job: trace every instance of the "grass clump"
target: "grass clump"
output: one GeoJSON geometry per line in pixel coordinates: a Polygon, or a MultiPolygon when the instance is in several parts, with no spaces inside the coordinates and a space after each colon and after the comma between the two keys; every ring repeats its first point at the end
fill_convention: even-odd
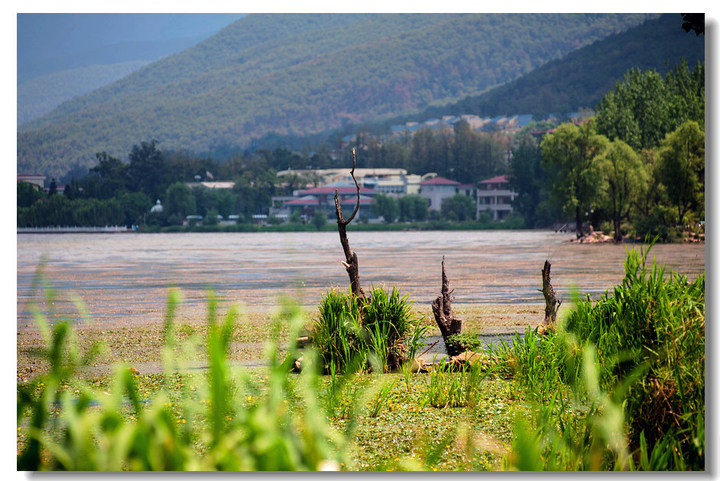
{"type": "Polygon", "coordinates": [[[597,347],[600,385],[606,390],[625,385],[625,410],[629,419],[628,434],[631,448],[662,446],[673,454],[657,468],[662,469],[700,469],[704,466],[705,368],[705,303],[704,274],[691,283],[684,276],[673,273],[666,275],[665,270],[654,261],[648,266],[648,250],[630,251],[625,262],[625,276],[621,284],[593,304],[589,299],[579,304],[567,321],[567,330],[597,347]]]}
{"type": "Polygon", "coordinates": [[[478,398],[482,380],[490,373],[484,372],[479,362],[473,362],[458,364],[451,361],[442,360],[434,363],[427,380],[426,401],[432,407],[439,408],[472,406],[478,398]]]}
{"type": "Polygon", "coordinates": [[[367,301],[360,305],[360,301],[349,291],[345,292],[334,290],[327,292],[320,302],[318,317],[314,321],[310,335],[313,345],[318,351],[327,372],[335,370],[343,372],[352,366],[352,370],[363,369],[375,361],[381,373],[399,368],[405,361],[413,358],[427,329],[421,325],[421,320],[412,316],[411,311],[412,305],[408,299],[408,295],[402,296],[395,286],[389,291],[380,285],[372,289],[367,301]]]}

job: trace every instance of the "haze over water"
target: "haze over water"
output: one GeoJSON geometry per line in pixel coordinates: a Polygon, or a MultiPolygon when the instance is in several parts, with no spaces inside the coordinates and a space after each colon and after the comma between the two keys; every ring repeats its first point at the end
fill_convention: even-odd
{"type": "MultiPolygon", "coordinates": [[[[67,293],[77,294],[85,303],[93,320],[108,326],[162,322],[169,285],[180,287],[184,300],[184,315],[204,320],[207,289],[213,289],[225,308],[229,303],[241,303],[252,309],[273,309],[280,294],[292,296],[305,306],[316,306],[324,292],[333,287],[348,288],[348,277],[340,261],[344,259],[337,232],[317,233],[77,234],[18,234],[17,285],[18,330],[35,327],[28,309],[34,275],[43,260],[46,277],[59,292],[55,309],[76,318],[67,293]]],[[[540,271],[546,258],[552,263],[552,282],[561,299],[570,301],[570,291],[575,285],[580,293],[597,297],[622,280],[626,250],[633,245],[567,243],[573,235],[542,231],[442,231],[420,232],[351,232],[349,236],[350,246],[358,254],[361,282],[366,291],[374,284],[395,285],[416,304],[429,304],[439,294],[442,256],[457,304],[535,304],[543,302],[540,271]]],[[[670,269],[694,279],[705,270],[705,246],[701,244],[654,245],[650,255],[670,269]]]]}

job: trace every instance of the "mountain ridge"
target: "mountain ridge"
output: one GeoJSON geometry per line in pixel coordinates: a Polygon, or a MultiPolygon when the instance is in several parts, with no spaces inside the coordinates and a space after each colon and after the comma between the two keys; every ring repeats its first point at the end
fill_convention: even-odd
{"type": "Polygon", "coordinates": [[[284,135],[308,135],[375,118],[420,110],[441,99],[461,97],[510,81],[583,45],[638,24],[649,15],[575,14],[344,14],[309,15],[257,14],[242,18],[196,46],[153,63],[108,86],[67,102],[42,118],[24,125],[18,135],[18,171],[38,171],[59,177],[73,166],[93,166],[95,153],[105,151],[122,159],[133,145],[153,137],[159,140],[162,148],[206,151],[222,145],[244,146],[272,131],[284,135]]]}

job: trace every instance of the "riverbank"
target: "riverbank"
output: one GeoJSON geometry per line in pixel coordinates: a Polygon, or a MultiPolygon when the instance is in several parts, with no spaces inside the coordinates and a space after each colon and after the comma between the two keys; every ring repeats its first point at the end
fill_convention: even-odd
{"type": "MultiPolygon", "coordinates": [[[[99,342],[105,347],[94,364],[86,369],[86,374],[91,377],[110,373],[116,364],[125,363],[145,374],[162,373],[162,351],[164,343],[163,324],[156,322],[109,327],[96,323],[76,325],[75,332],[80,352],[86,352],[94,342],[99,342]]],[[[523,333],[527,327],[533,327],[541,323],[544,313],[544,304],[500,304],[483,306],[459,306],[454,309],[463,322],[462,332],[468,334],[499,335],[510,335],[516,332],[523,333]]],[[[245,309],[236,324],[230,349],[229,360],[247,366],[258,366],[263,364],[265,343],[269,341],[278,341],[282,346],[287,344],[287,331],[284,327],[279,330],[279,338],[273,338],[270,326],[276,317],[276,312],[264,309],[245,309]]],[[[47,370],[47,364],[36,355],[44,343],[39,329],[29,326],[17,333],[17,382],[24,382],[47,370]]],[[[193,340],[204,340],[207,324],[203,314],[191,319],[185,315],[175,322],[176,335],[180,345],[191,346],[193,340]]],[[[187,362],[188,368],[200,368],[206,365],[206,355],[203,343],[196,343],[201,347],[190,350],[178,349],[177,354],[187,362]]],[[[428,338],[436,338],[441,335],[429,308],[414,306],[413,315],[423,319],[423,324],[429,327],[428,338]]],[[[310,327],[311,321],[316,315],[316,310],[305,308],[306,326],[310,327]]],[[[429,359],[442,347],[437,346],[424,355],[429,359]]]]}

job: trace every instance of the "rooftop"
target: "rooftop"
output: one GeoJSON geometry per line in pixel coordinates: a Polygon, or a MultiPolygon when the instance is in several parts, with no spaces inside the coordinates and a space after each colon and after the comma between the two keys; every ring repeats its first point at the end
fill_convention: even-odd
{"type": "Polygon", "coordinates": [[[501,183],[506,183],[508,182],[507,175],[499,175],[501,176],[496,176],[479,182],[480,184],[501,183]]]}
{"type": "Polygon", "coordinates": [[[460,183],[443,177],[438,176],[433,178],[420,182],[420,185],[460,185],[460,183]]]}

